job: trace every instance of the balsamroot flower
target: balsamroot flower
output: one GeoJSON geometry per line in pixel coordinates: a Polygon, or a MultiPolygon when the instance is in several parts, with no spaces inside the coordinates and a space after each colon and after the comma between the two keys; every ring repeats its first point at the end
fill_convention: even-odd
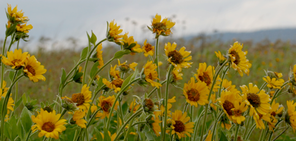
{"type": "Polygon", "coordinates": [[[56,112],[54,109],[52,112],[48,112],[42,109],[41,110],[36,117],[33,114],[32,117],[32,121],[36,124],[31,127],[31,129],[34,133],[37,130],[39,130],[39,132],[38,136],[40,137],[45,136],[48,138],[52,138],[57,139],[59,138],[59,134],[65,130],[66,130],[66,127],[64,126],[66,123],[66,119],[60,119],[61,114],[56,114],[56,112]]]}
{"type": "Polygon", "coordinates": [[[28,21],[28,17],[23,15],[24,14],[21,9],[20,11],[17,10],[17,6],[16,6],[12,9],[10,4],[7,4],[8,8],[7,6],[7,13],[9,21],[13,23],[16,22],[20,22],[24,23],[24,22],[28,21]]]}
{"type": "Polygon", "coordinates": [[[158,67],[151,61],[149,61],[145,64],[144,69],[145,78],[146,82],[148,82],[153,86],[157,87],[158,88],[162,86],[160,83],[154,81],[155,79],[159,80],[157,72],[154,70],[158,67]]]}
{"type": "Polygon", "coordinates": [[[192,56],[189,56],[191,52],[192,51],[185,51],[185,47],[183,47],[178,51],[176,50],[177,44],[175,43],[172,44],[169,42],[165,44],[165,53],[168,58],[167,60],[177,69],[187,68],[191,67],[192,62],[187,62],[191,60],[192,60],[192,56]]]}
{"type": "Polygon", "coordinates": [[[172,32],[171,33],[171,29],[175,24],[175,22],[172,22],[166,18],[161,21],[161,15],[156,14],[154,18],[153,19],[151,27],[148,27],[149,29],[153,31],[153,33],[156,33],[156,38],[157,38],[161,35],[166,36],[170,35],[172,32]]]}
{"type": "Polygon", "coordinates": [[[128,65],[127,66],[127,61],[126,61],[123,63],[122,64],[118,58],[118,66],[121,72],[127,73],[128,72],[131,70],[135,71],[135,67],[139,64],[135,62],[134,62],[128,65]]]}
{"type": "MultiPolygon", "coordinates": [[[[101,96],[99,97],[99,101],[98,105],[102,110],[102,112],[98,112],[96,116],[96,117],[100,117],[101,119],[105,119],[104,118],[109,116],[110,110],[114,103],[116,98],[115,98],[114,94],[113,96],[107,96],[109,97],[101,96]]],[[[114,110],[117,110],[119,104],[117,100],[117,102],[115,104],[114,110]]]]}
{"type": "Polygon", "coordinates": [[[37,60],[34,55],[32,56],[28,57],[27,62],[26,60],[25,65],[23,71],[24,71],[26,76],[32,81],[35,82],[39,82],[37,81],[41,80],[45,81],[47,79],[42,75],[48,70],[44,69],[44,66],[38,61],[37,60]]]}
{"type": "MultiPolygon", "coordinates": [[[[190,133],[193,133],[194,122],[187,122],[191,119],[190,118],[185,111],[184,115],[181,110],[176,110],[173,114],[172,112],[171,127],[172,129],[171,134],[177,134],[180,140],[182,137],[186,137],[186,135],[190,137],[191,137],[190,133]]],[[[166,130],[166,132],[170,133],[170,130],[166,130]]]]}
{"type": "Polygon", "coordinates": [[[195,84],[195,79],[192,77],[191,76],[191,80],[187,83],[184,84],[183,92],[184,96],[185,94],[186,100],[190,105],[197,107],[199,105],[204,105],[208,103],[208,98],[209,90],[205,83],[200,81],[196,83],[195,84]]]}
{"type": "Polygon", "coordinates": [[[22,53],[22,49],[15,49],[13,53],[12,51],[7,52],[7,58],[4,56],[2,56],[2,60],[3,64],[7,65],[8,66],[12,67],[12,69],[20,69],[20,68],[25,66],[28,61],[28,59],[27,59],[29,55],[28,52],[26,52],[22,53]]]}
{"type": "Polygon", "coordinates": [[[248,52],[246,51],[242,51],[243,45],[242,45],[237,42],[235,42],[228,51],[228,54],[230,58],[231,66],[234,70],[238,71],[238,72],[242,77],[244,73],[248,75],[249,75],[249,69],[252,65],[246,57],[246,56],[248,52]]]}
{"type": "Polygon", "coordinates": [[[119,28],[121,27],[115,23],[113,19],[112,23],[111,21],[109,25],[109,30],[107,36],[108,41],[114,42],[121,45],[123,44],[123,41],[122,38],[124,36],[119,34],[122,33],[123,30],[119,28]]]}
{"type": "Polygon", "coordinates": [[[287,108],[288,106],[287,110],[288,108],[287,113],[285,119],[286,122],[292,127],[294,132],[295,132],[296,128],[296,110],[295,112],[296,103],[293,102],[295,101],[289,100],[291,101],[287,101],[287,108]]]}
{"type": "Polygon", "coordinates": [[[147,39],[146,39],[142,48],[143,52],[144,52],[144,56],[147,57],[148,55],[153,56],[155,48],[155,47],[148,43],[147,44],[147,39]]]}
{"type": "Polygon", "coordinates": [[[211,85],[215,85],[213,89],[214,93],[215,92],[218,90],[219,86],[220,77],[217,77],[217,80],[215,84],[213,84],[213,74],[215,74],[215,72],[214,67],[210,65],[209,64],[208,68],[206,63],[199,63],[199,67],[196,74],[194,75],[198,81],[200,81],[206,83],[206,84],[209,89],[213,86],[211,85]]]}
{"type": "Polygon", "coordinates": [[[82,128],[86,128],[86,123],[87,123],[85,119],[84,118],[86,114],[86,112],[81,110],[76,110],[73,115],[73,121],[75,121],[75,125],[76,124],[82,128]]]}
{"type": "Polygon", "coordinates": [[[128,37],[128,33],[125,33],[123,36],[123,48],[127,50],[131,51],[131,55],[134,55],[135,53],[139,53],[143,51],[141,48],[141,47],[137,42],[136,40],[135,42],[133,36],[128,37]]]}
{"type": "Polygon", "coordinates": [[[96,60],[100,63],[99,64],[98,68],[101,68],[104,64],[103,57],[102,52],[103,54],[102,48],[102,44],[103,43],[99,44],[96,50],[96,55],[95,53],[97,59],[98,57],[98,60],[96,60]]]}

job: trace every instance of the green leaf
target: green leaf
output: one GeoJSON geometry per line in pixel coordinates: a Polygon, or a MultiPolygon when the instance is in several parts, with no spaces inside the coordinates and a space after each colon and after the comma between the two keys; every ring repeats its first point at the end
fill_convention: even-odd
{"type": "Polygon", "coordinates": [[[13,71],[9,71],[9,78],[12,82],[13,80],[13,79],[15,72],[13,71]]]}
{"type": "Polygon", "coordinates": [[[116,52],[114,56],[115,59],[118,59],[122,57],[123,55],[131,53],[131,51],[129,50],[121,50],[117,52],[116,52]]]}
{"type": "Polygon", "coordinates": [[[80,56],[80,60],[84,60],[87,56],[88,51],[88,47],[85,47],[82,51],[80,56]]]}
{"type": "Polygon", "coordinates": [[[63,67],[62,69],[62,73],[61,80],[61,84],[64,84],[66,80],[65,81],[66,77],[66,73],[63,67]]]}
{"type": "Polygon", "coordinates": [[[25,92],[22,96],[22,102],[24,106],[27,102],[26,95],[26,94],[25,92]]]}
{"type": "Polygon", "coordinates": [[[128,109],[128,105],[126,101],[122,106],[123,115],[125,115],[126,114],[128,109]]]}
{"type": "Polygon", "coordinates": [[[32,114],[27,108],[23,108],[22,112],[20,116],[19,122],[20,122],[25,132],[26,135],[31,129],[31,125],[32,127],[33,123],[31,119],[32,114]]]}
{"type": "Polygon", "coordinates": [[[156,138],[155,140],[156,136],[153,130],[152,130],[147,126],[145,126],[143,132],[145,133],[145,137],[146,136],[148,141],[154,140],[152,141],[156,140],[156,138]]]}
{"type": "MultiPolygon", "coordinates": [[[[225,134],[224,135],[224,131],[223,133],[220,129],[219,131],[220,135],[219,133],[219,138],[220,140],[218,141],[227,141],[228,140],[225,134]]],[[[213,135],[214,135],[214,134],[213,133],[213,135]]]]}
{"type": "Polygon", "coordinates": [[[20,98],[19,99],[15,104],[14,109],[16,110],[18,108],[22,101],[22,97],[20,98]]]}
{"type": "Polygon", "coordinates": [[[92,34],[90,38],[90,42],[94,45],[96,44],[97,39],[96,35],[92,32],[92,34]]]}
{"type": "Polygon", "coordinates": [[[6,36],[9,36],[13,34],[16,30],[17,23],[13,24],[6,30],[6,36]]]}
{"type": "Polygon", "coordinates": [[[5,125],[4,135],[10,139],[10,140],[14,140],[17,136],[18,135],[17,132],[13,131],[16,130],[18,128],[17,125],[17,120],[15,116],[11,117],[8,121],[9,122],[5,122],[5,123],[4,127],[5,125]]]}
{"type": "MultiPolygon", "coordinates": [[[[110,137],[106,128],[104,128],[104,141],[111,141],[111,137],[110,137]]],[[[112,135],[111,134],[111,136],[112,136],[112,135]]]]}
{"type": "Polygon", "coordinates": [[[97,61],[93,66],[91,69],[90,73],[90,77],[93,78],[94,77],[97,70],[98,70],[99,62],[97,61]]]}

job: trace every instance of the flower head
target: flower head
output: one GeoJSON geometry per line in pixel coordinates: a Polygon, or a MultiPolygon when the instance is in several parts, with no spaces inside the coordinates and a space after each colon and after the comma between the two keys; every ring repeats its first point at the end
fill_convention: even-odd
{"type": "Polygon", "coordinates": [[[135,98],[131,103],[129,107],[129,112],[133,112],[134,113],[139,109],[141,105],[136,103],[136,102],[135,98]]]}
{"type": "Polygon", "coordinates": [[[228,51],[228,54],[230,58],[231,63],[231,67],[235,70],[237,70],[240,75],[243,76],[243,72],[244,73],[248,75],[249,75],[249,69],[252,65],[246,57],[247,53],[247,51],[242,51],[243,45],[242,45],[237,42],[235,42],[228,51]]]}
{"type": "Polygon", "coordinates": [[[159,118],[160,112],[161,111],[155,111],[154,110],[153,115],[151,119],[153,122],[151,125],[151,126],[153,130],[156,135],[156,136],[160,136],[161,130],[161,128],[159,124],[162,122],[159,118]]]}
{"type": "Polygon", "coordinates": [[[101,96],[99,97],[99,101],[98,105],[102,110],[102,112],[99,112],[97,115],[97,117],[100,117],[101,119],[105,119],[104,118],[109,116],[110,110],[113,105],[114,104],[115,104],[114,110],[117,110],[118,104],[119,104],[118,101],[115,103],[114,103],[115,101],[115,97],[114,95],[112,96],[107,96],[109,97],[101,96]]]}
{"type": "Polygon", "coordinates": [[[296,128],[296,110],[295,112],[296,103],[293,102],[295,101],[290,101],[292,100],[288,101],[287,102],[287,108],[288,106],[287,110],[288,108],[287,113],[285,119],[286,122],[292,127],[294,132],[295,132],[296,128]]]}
{"type": "Polygon", "coordinates": [[[121,72],[127,73],[128,72],[131,70],[135,71],[135,67],[139,64],[135,62],[134,62],[128,65],[127,66],[127,61],[123,62],[125,63],[120,63],[120,61],[118,58],[118,66],[121,72]]]}
{"type": "Polygon", "coordinates": [[[60,119],[61,114],[56,114],[56,112],[54,109],[52,112],[48,112],[42,109],[41,110],[36,117],[33,114],[32,117],[31,116],[33,122],[36,123],[36,124],[31,127],[31,129],[34,133],[37,130],[39,130],[39,132],[38,136],[40,137],[45,136],[48,138],[52,138],[57,139],[59,138],[59,134],[65,130],[66,130],[66,127],[64,126],[66,123],[66,119],[60,119]]]}
{"type": "Polygon", "coordinates": [[[176,50],[177,44],[175,43],[172,44],[169,42],[165,44],[165,53],[168,58],[167,60],[177,69],[187,68],[191,67],[192,62],[187,62],[191,60],[192,60],[192,56],[189,56],[191,52],[189,51],[185,51],[185,47],[183,47],[178,51],[176,50]]]}
{"type": "Polygon", "coordinates": [[[12,9],[10,4],[7,4],[8,8],[7,6],[7,13],[9,21],[13,23],[16,22],[20,22],[24,23],[24,22],[28,21],[28,17],[23,15],[24,14],[21,9],[20,11],[17,10],[17,6],[12,9]]]}
{"type": "Polygon", "coordinates": [[[99,65],[98,68],[101,68],[104,64],[103,57],[102,52],[103,54],[102,48],[102,44],[99,44],[96,50],[96,58],[98,58],[99,65]]]}
{"type": "Polygon", "coordinates": [[[42,75],[48,70],[44,69],[44,66],[38,61],[37,60],[34,55],[32,56],[30,56],[25,63],[25,65],[23,71],[24,71],[26,76],[29,77],[30,80],[34,82],[39,82],[37,81],[41,80],[45,81],[47,79],[42,75]]]}
{"type": "Polygon", "coordinates": [[[153,19],[152,23],[151,28],[148,29],[150,29],[154,32],[152,33],[156,33],[156,38],[157,38],[161,35],[166,36],[170,35],[172,32],[171,33],[171,29],[175,24],[175,22],[172,22],[166,18],[161,21],[161,15],[156,14],[154,18],[153,19]]]}
{"type": "Polygon", "coordinates": [[[158,67],[151,61],[149,61],[145,64],[144,69],[145,78],[146,82],[148,82],[153,86],[157,87],[158,88],[162,86],[160,83],[153,81],[156,80],[154,79],[159,80],[157,72],[154,70],[158,67]]]}
{"type": "Polygon", "coordinates": [[[219,64],[222,65],[226,59],[221,53],[220,51],[216,52],[215,53],[219,61],[219,64]]]}
{"type": "Polygon", "coordinates": [[[128,33],[125,33],[123,36],[123,48],[132,52],[131,53],[133,56],[135,53],[139,53],[143,51],[141,48],[141,47],[137,42],[136,40],[135,42],[133,36],[129,36],[128,38],[128,33]]]}
{"type": "Polygon", "coordinates": [[[114,90],[115,92],[116,93],[120,91],[121,89],[121,87],[124,81],[122,80],[124,79],[119,78],[113,79],[111,82],[104,78],[103,79],[103,83],[109,88],[114,90]]]}
{"type": "Polygon", "coordinates": [[[190,105],[197,107],[199,105],[204,105],[208,103],[208,98],[209,90],[205,83],[200,81],[196,83],[194,78],[192,77],[191,76],[191,80],[187,83],[184,84],[183,92],[184,96],[185,94],[186,100],[190,105]]]}
{"type": "Polygon", "coordinates": [[[27,23],[23,23],[25,24],[18,24],[16,27],[16,28],[18,32],[29,33],[29,30],[33,29],[33,26],[31,24],[27,25],[27,23]]]}
{"type": "Polygon", "coordinates": [[[278,79],[278,80],[275,78],[271,78],[268,76],[264,77],[263,76],[263,80],[267,83],[267,87],[271,88],[272,89],[281,89],[281,87],[284,83],[284,80],[282,79],[278,79]]]}
{"type": "Polygon", "coordinates": [[[12,69],[21,69],[19,68],[24,67],[28,60],[27,61],[28,56],[28,52],[24,52],[23,54],[21,49],[15,49],[13,53],[12,51],[7,52],[7,58],[4,56],[2,56],[2,60],[3,64],[7,65],[12,67],[12,69]]]}
{"type": "Polygon", "coordinates": [[[109,30],[107,35],[107,39],[110,41],[114,42],[118,44],[123,44],[122,39],[123,35],[120,35],[120,32],[121,34],[123,30],[119,28],[121,27],[115,23],[114,20],[110,22],[109,26],[109,30]]]}
{"type": "Polygon", "coordinates": [[[147,39],[146,39],[142,48],[142,49],[144,52],[144,56],[147,57],[148,55],[153,56],[154,52],[155,48],[154,50],[154,46],[150,45],[152,44],[147,43],[147,39]]]}
{"type": "MultiPolygon", "coordinates": [[[[215,73],[214,67],[209,65],[208,68],[206,63],[199,63],[199,69],[198,69],[196,74],[195,75],[195,76],[197,80],[205,83],[209,89],[210,89],[213,84],[213,76],[215,73]]],[[[216,92],[218,90],[219,86],[219,85],[218,81],[216,81],[213,91],[216,92]]],[[[220,80],[219,76],[217,79],[218,80],[220,80]]]]}
{"type": "MultiPolygon", "coordinates": [[[[191,137],[190,133],[193,133],[194,122],[189,122],[190,118],[185,111],[184,115],[181,110],[176,110],[173,114],[172,112],[171,126],[172,130],[171,133],[173,134],[177,134],[180,140],[182,137],[186,137],[186,135],[190,137],[191,137]]],[[[167,130],[168,133],[170,133],[170,130],[167,130]]]]}
{"type": "Polygon", "coordinates": [[[72,118],[75,123],[76,124],[82,128],[86,128],[86,123],[87,123],[85,119],[83,119],[86,113],[85,111],[80,110],[76,110],[73,115],[73,118],[72,118]]]}
{"type": "Polygon", "coordinates": [[[179,80],[180,80],[184,79],[182,78],[183,74],[181,71],[175,68],[174,68],[172,72],[173,80],[171,81],[175,82],[179,80]]]}

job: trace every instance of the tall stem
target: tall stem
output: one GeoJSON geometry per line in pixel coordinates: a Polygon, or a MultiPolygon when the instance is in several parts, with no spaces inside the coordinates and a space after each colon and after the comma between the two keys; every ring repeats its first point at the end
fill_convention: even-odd
{"type": "MultiPolygon", "coordinates": [[[[148,94],[148,98],[149,97],[156,91],[157,87],[156,87],[148,94]]],[[[168,81],[166,80],[165,80],[160,83],[162,85],[168,81]]]]}
{"type": "MultiPolygon", "coordinates": [[[[155,49],[156,47],[155,52],[155,60],[157,68],[156,69],[159,79],[160,79],[160,75],[159,62],[158,64],[159,60],[159,37],[156,38],[155,49]]],[[[161,93],[160,89],[161,88],[157,89],[158,98],[158,102],[161,98],[161,93]]],[[[156,81],[159,82],[159,80],[156,81]]]]}
{"type": "Polygon", "coordinates": [[[256,124],[254,124],[249,131],[246,137],[247,138],[243,140],[248,140],[248,139],[255,128],[256,126],[256,124]]]}
{"type": "Polygon", "coordinates": [[[98,70],[95,74],[91,79],[88,85],[89,87],[93,81],[98,73],[102,70],[115,59],[114,57],[112,58],[98,70]]]}
{"type": "Polygon", "coordinates": [[[285,131],[286,133],[286,130],[291,126],[287,126],[287,128],[283,131],[276,137],[272,140],[275,141],[276,141],[276,139],[280,137],[285,131]]]}
{"type": "Polygon", "coordinates": [[[278,89],[273,96],[271,102],[269,103],[273,103],[273,101],[274,101],[277,96],[278,98],[278,96],[282,91],[284,87],[288,84],[289,84],[289,81],[286,81],[281,87],[281,89],[278,89]]]}
{"type": "Polygon", "coordinates": [[[15,35],[14,33],[13,36],[11,38],[11,42],[10,43],[7,51],[10,51],[10,49],[13,43],[14,43],[14,39],[15,35]]]}
{"type": "Polygon", "coordinates": [[[162,135],[163,141],[165,141],[166,136],[165,135],[167,120],[167,116],[168,112],[167,114],[168,110],[167,112],[168,108],[168,100],[169,88],[168,90],[170,82],[169,80],[170,74],[173,68],[172,64],[171,66],[170,64],[169,69],[167,73],[166,80],[167,80],[166,84],[165,99],[164,103],[165,105],[164,104],[165,108],[164,116],[163,125],[163,130],[162,135]]]}
{"type": "Polygon", "coordinates": [[[237,141],[237,138],[240,125],[238,123],[237,126],[235,134],[234,141],[237,141]]]}
{"type": "MultiPolygon", "coordinates": [[[[4,72],[4,64],[0,62],[1,64],[1,89],[3,86],[4,72]]],[[[2,56],[5,56],[5,48],[7,37],[6,35],[2,48],[2,56]]],[[[2,132],[1,133],[2,135],[2,132]]]]}
{"type": "MultiPolygon", "coordinates": [[[[210,100],[211,94],[213,90],[215,84],[218,76],[221,71],[223,68],[228,62],[229,61],[225,61],[220,67],[216,73],[215,74],[211,88],[209,93],[208,100],[209,102],[210,100]]],[[[204,118],[202,125],[201,136],[200,141],[203,141],[204,130],[206,121],[207,114],[209,105],[208,104],[204,105],[206,106],[204,118]]]]}
{"type": "MultiPolygon", "coordinates": [[[[220,118],[224,115],[224,112],[222,110],[219,115],[214,124],[214,127],[212,133],[215,133],[216,127],[219,120],[220,122],[220,118]]],[[[213,141],[214,138],[212,136],[212,141],[213,141]]]]}
{"type": "MultiPolygon", "coordinates": [[[[107,40],[106,38],[102,40],[97,44],[95,45],[93,49],[89,52],[85,63],[83,76],[82,81],[83,86],[85,83],[85,79],[87,68],[88,62],[90,58],[90,57],[94,51],[97,47],[99,45],[103,42],[107,40]]],[[[91,46],[92,45],[89,45],[89,49],[91,46]]]]}

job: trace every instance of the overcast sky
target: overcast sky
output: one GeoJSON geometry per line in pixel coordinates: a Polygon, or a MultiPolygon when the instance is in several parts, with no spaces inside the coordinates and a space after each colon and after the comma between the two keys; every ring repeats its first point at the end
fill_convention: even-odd
{"type": "Polygon", "coordinates": [[[25,14],[30,19],[29,24],[32,24],[34,28],[29,33],[30,37],[37,38],[44,36],[57,40],[61,40],[70,37],[86,39],[86,33],[92,30],[97,34],[99,39],[104,38],[106,27],[106,21],[112,21],[113,19],[120,25],[125,32],[129,32],[136,40],[144,37],[149,38],[153,38],[149,32],[144,32],[146,26],[151,24],[152,18],[157,13],[165,17],[171,18],[176,23],[173,36],[179,37],[184,35],[195,34],[202,32],[210,33],[217,29],[219,32],[228,31],[240,32],[243,31],[251,31],[263,29],[296,27],[296,20],[295,16],[296,10],[296,0],[206,0],[202,1],[198,0],[111,0],[17,0],[0,0],[0,22],[0,39],[4,38],[5,25],[7,20],[5,13],[8,2],[13,7],[18,5],[18,9],[22,9],[25,14]]]}

